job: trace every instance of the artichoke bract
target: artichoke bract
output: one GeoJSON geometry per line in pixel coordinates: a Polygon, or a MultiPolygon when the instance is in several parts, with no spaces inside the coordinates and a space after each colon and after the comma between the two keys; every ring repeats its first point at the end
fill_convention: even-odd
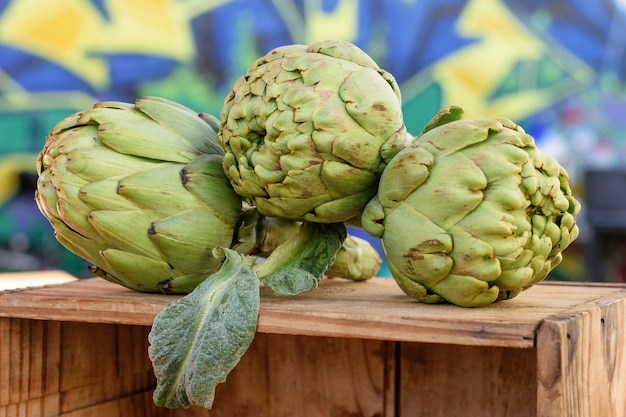
{"type": "Polygon", "coordinates": [[[279,47],[253,62],[246,74],[238,79],[224,102],[218,138],[225,150],[224,168],[235,190],[264,215],[288,219],[324,223],[344,222],[359,216],[363,208],[375,193],[380,174],[388,160],[411,139],[403,123],[400,90],[392,75],[378,66],[365,52],[349,42],[332,40],[309,45],[291,45],[279,47]]]}
{"type": "Polygon", "coordinates": [[[562,260],[562,252],[578,235],[576,217],[580,210],[580,204],[572,195],[565,169],[555,160],[538,149],[533,138],[518,125],[507,119],[463,119],[463,110],[457,107],[449,107],[441,110],[424,129],[415,142],[399,152],[387,166],[382,174],[377,195],[367,206],[363,215],[363,227],[372,235],[380,237],[393,277],[404,292],[418,300],[429,303],[446,301],[457,305],[470,307],[486,305],[498,300],[512,298],[546,277],[562,260]]]}
{"type": "Polygon", "coordinates": [[[71,251],[93,264],[92,271],[103,278],[138,291],[148,292],[187,293],[210,274],[220,268],[220,261],[211,254],[215,247],[230,247],[237,222],[242,210],[242,201],[229,184],[222,167],[223,150],[215,136],[220,122],[211,115],[197,113],[177,103],[157,97],[145,97],[133,103],[111,102],[96,103],[91,109],[73,114],[62,120],[51,130],[37,159],[38,181],[35,197],[40,210],[50,221],[58,241],[71,251]]]}

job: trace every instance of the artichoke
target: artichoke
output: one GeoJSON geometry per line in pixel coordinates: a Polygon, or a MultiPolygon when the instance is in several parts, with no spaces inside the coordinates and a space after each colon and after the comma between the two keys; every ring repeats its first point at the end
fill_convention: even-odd
{"type": "Polygon", "coordinates": [[[225,150],[223,165],[234,189],[263,215],[288,219],[324,223],[352,221],[356,224],[364,207],[376,192],[379,177],[387,161],[412,138],[407,132],[402,119],[400,90],[392,75],[379,67],[365,52],[349,42],[331,40],[309,45],[290,45],[276,48],[251,64],[246,74],[238,79],[224,102],[218,138],[225,150]]]}
{"type": "Polygon", "coordinates": [[[133,103],[103,102],[86,111],[76,113],[62,120],[51,130],[37,160],[38,183],[35,197],[40,210],[49,219],[57,238],[65,247],[93,264],[92,271],[97,275],[135,290],[147,292],[186,293],[220,267],[220,261],[211,254],[214,247],[230,247],[242,209],[242,201],[232,188],[222,169],[223,149],[215,138],[220,122],[210,115],[197,113],[179,104],[158,97],[146,97],[133,103]]]}
{"type": "Polygon", "coordinates": [[[508,119],[483,119],[463,120],[463,111],[456,106],[440,110],[413,143],[399,152],[386,167],[381,177],[378,192],[363,211],[363,227],[372,235],[380,237],[393,277],[404,292],[418,300],[429,303],[445,301],[462,306],[483,306],[498,300],[511,298],[545,278],[562,260],[562,252],[578,235],[576,218],[581,206],[572,195],[565,169],[537,148],[532,137],[519,126],[508,119]]]}

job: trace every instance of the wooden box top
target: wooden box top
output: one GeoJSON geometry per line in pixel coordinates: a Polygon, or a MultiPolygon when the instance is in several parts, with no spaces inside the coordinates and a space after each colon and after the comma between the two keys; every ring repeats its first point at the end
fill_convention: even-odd
{"type": "MultiPolygon", "coordinates": [[[[446,304],[428,305],[417,302],[403,293],[392,279],[375,278],[365,282],[355,282],[339,279],[323,280],[316,290],[289,297],[277,297],[262,287],[258,332],[269,333],[358,338],[415,342],[530,348],[535,346],[536,330],[544,320],[574,317],[619,301],[626,297],[626,285],[616,284],[545,282],[536,285],[513,299],[478,308],[464,308],[446,304]]],[[[98,278],[88,278],[55,285],[0,291],[0,317],[149,326],[167,303],[179,297],[175,296],[139,293],[98,278]]]]}

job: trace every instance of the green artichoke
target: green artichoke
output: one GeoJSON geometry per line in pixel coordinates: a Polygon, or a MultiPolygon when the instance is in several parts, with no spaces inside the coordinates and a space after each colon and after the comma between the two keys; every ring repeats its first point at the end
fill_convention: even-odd
{"type": "Polygon", "coordinates": [[[381,238],[392,275],[404,292],[418,300],[429,303],[445,301],[462,306],[482,306],[501,299],[509,299],[543,279],[562,261],[562,252],[578,235],[576,218],[581,206],[572,195],[565,169],[537,148],[532,137],[519,126],[507,119],[486,119],[462,120],[463,111],[456,106],[442,110],[426,127],[415,142],[398,153],[387,166],[381,176],[378,193],[366,207],[363,216],[363,227],[370,233],[381,238]]]}
{"type": "Polygon", "coordinates": [[[220,121],[209,115],[196,113],[182,105],[156,97],[146,97],[133,103],[103,102],[86,111],[73,114],[58,123],[51,131],[37,160],[38,182],[35,198],[41,211],[49,220],[57,238],[65,247],[93,264],[93,273],[137,291],[147,292],[186,293],[220,267],[220,261],[211,254],[214,247],[230,247],[242,209],[242,201],[230,186],[222,167],[223,149],[215,138],[220,121]]]}
{"type": "Polygon", "coordinates": [[[245,75],[238,79],[224,102],[218,138],[225,150],[224,169],[234,189],[263,215],[287,219],[326,223],[344,222],[358,216],[375,193],[379,177],[387,161],[412,138],[406,131],[402,116],[400,90],[392,75],[379,67],[367,54],[354,45],[347,42],[332,40],[309,45],[290,45],[277,48],[252,63],[245,75]]]}

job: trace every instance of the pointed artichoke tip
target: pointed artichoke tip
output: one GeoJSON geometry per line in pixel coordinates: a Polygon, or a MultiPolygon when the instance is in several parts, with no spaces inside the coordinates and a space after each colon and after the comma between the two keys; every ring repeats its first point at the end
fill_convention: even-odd
{"type": "Polygon", "coordinates": [[[439,110],[435,116],[429,121],[420,133],[420,136],[425,133],[435,128],[443,125],[457,120],[461,120],[464,116],[464,110],[462,107],[454,105],[449,105],[439,110]]]}

